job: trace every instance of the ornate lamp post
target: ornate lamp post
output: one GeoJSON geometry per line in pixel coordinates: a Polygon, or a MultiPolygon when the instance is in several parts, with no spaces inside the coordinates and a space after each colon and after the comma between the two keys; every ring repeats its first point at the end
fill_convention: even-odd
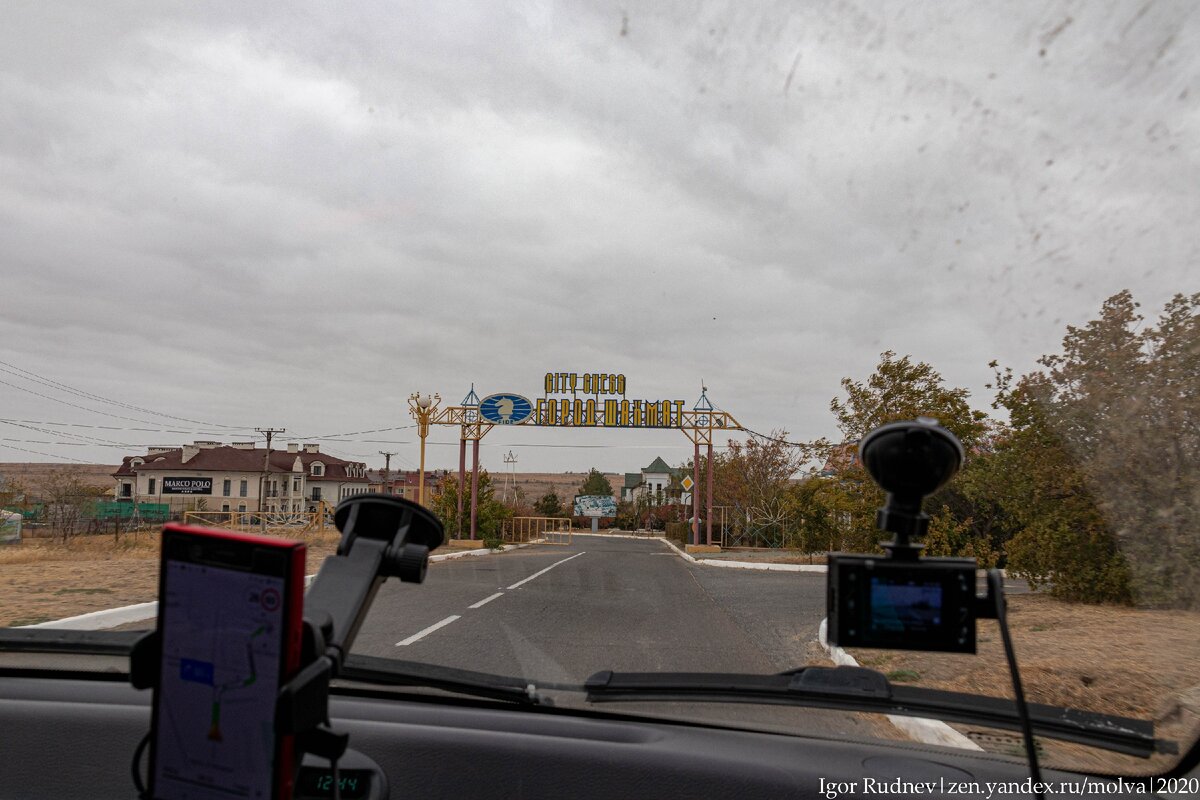
{"type": "Polygon", "coordinates": [[[436,413],[439,408],[441,400],[440,395],[435,393],[432,397],[414,392],[408,399],[409,411],[417,421],[420,440],[420,463],[419,470],[418,503],[425,506],[424,482],[425,478],[425,451],[426,439],[429,430],[430,418],[436,413]]]}

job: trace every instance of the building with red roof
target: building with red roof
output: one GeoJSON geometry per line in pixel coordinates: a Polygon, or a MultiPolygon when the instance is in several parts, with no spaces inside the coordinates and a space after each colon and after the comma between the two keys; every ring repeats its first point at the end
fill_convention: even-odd
{"type": "Polygon", "coordinates": [[[366,463],[346,460],[320,452],[319,445],[290,443],[281,449],[257,448],[254,442],[237,442],[227,445],[220,442],[196,441],[181,447],[151,447],[145,455],[126,456],[114,474],[117,500],[166,504],[174,514],[187,510],[290,512],[316,511],[322,502],[334,505],[343,498],[369,491],[366,463]]]}

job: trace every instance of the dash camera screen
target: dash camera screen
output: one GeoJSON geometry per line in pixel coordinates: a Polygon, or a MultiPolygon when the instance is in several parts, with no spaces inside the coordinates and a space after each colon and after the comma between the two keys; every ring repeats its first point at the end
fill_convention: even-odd
{"type": "Polygon", "coordinates": [[[939,581],[916,582],[907,580],[894,580],[887,577],[873,576],[870,584],[871,626],[875,631],[917,633],[930,632],[941,627],[943,618],[943,587],[939,581]]]}
{"type": "Polygon", "coordinates": [[[275,745],[273,724],[281,661],[284,580],[278,577],[170,560],[165,565],[162,656],[155,749],[155,797],[173,800],[199,800],[203,798],[271,798],[275,745]]]}

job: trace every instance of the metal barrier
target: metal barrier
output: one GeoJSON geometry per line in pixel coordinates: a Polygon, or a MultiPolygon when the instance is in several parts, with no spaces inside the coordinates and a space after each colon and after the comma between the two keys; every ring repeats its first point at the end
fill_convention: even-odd
{"type": "Polygon", "coordinates": [[[186,512],[183,520],[185,524],[219,528],[242,532],[291,533],[306,533],[324,530],[326,526],[327,509],[323,507],[316,512],[270,511],[200,511],[186,512]]]}
{"type": "Polygon", "coordinates": [[[537,540],[544,544],[567,545],[571,544],[571,520],[566,518],[538,517],[515,517],[503,523],[502,540],[509,543],[527,543],[537,540]]]}

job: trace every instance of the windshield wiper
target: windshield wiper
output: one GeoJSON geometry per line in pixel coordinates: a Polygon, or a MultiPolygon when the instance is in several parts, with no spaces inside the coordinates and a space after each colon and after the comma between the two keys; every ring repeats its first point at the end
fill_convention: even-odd
{"type": "MultiPolygon", "coordinates": [[[[599,672],[589,678],[586,684],[589,702],[691,699],[706,702],[735,702],[792,705],[932,718],[1019,731],[1020,718],[1012,700],[918,687],[892,685],[883,674],[865,667],[835,667],[805,667],[775,675],[754,675],[711,673],[629,673],[599,672]]],[[[1032,725],[1037,734],[1146,758],[1156,752],[1176,752],[1174,743],[1155,739],[1153,722],[1039,704],[1028,704],[1032,725]]]]}
{"type": "Polygon", "coordinates": [[[78,630],[41,628],[0,628],[0,652],[31,652],[82,655],[128,656],[133,644],[147,632],[145,631],[78,630]]]}
{"type": "Polygon", "coordinates": [[[337,679],[378,685],[427,687],[451,692],[528,705],[552,706],[554,702],[539,690],[548,688],[580,691],[583,687],[537,684],[523,679],[429,664],[370,656],[350,654],[346,659],[337,679]]]}
{"type": "MultiPolygon", "coordinates": [[[[581,692],[582,686],[536,685],[524,679],[414,662],[353,654],[346,658],[339,680],[390,686],[428,687],[445,691],[528,705],[553,706],[553,701],[542,693],[541,689],[564,689],[581,692]]],[[[44,629],[0,628],[0,652],[35,653],[129,657],[132,646],[148,632],[144,631],[93,631],[44,629]]]]}

